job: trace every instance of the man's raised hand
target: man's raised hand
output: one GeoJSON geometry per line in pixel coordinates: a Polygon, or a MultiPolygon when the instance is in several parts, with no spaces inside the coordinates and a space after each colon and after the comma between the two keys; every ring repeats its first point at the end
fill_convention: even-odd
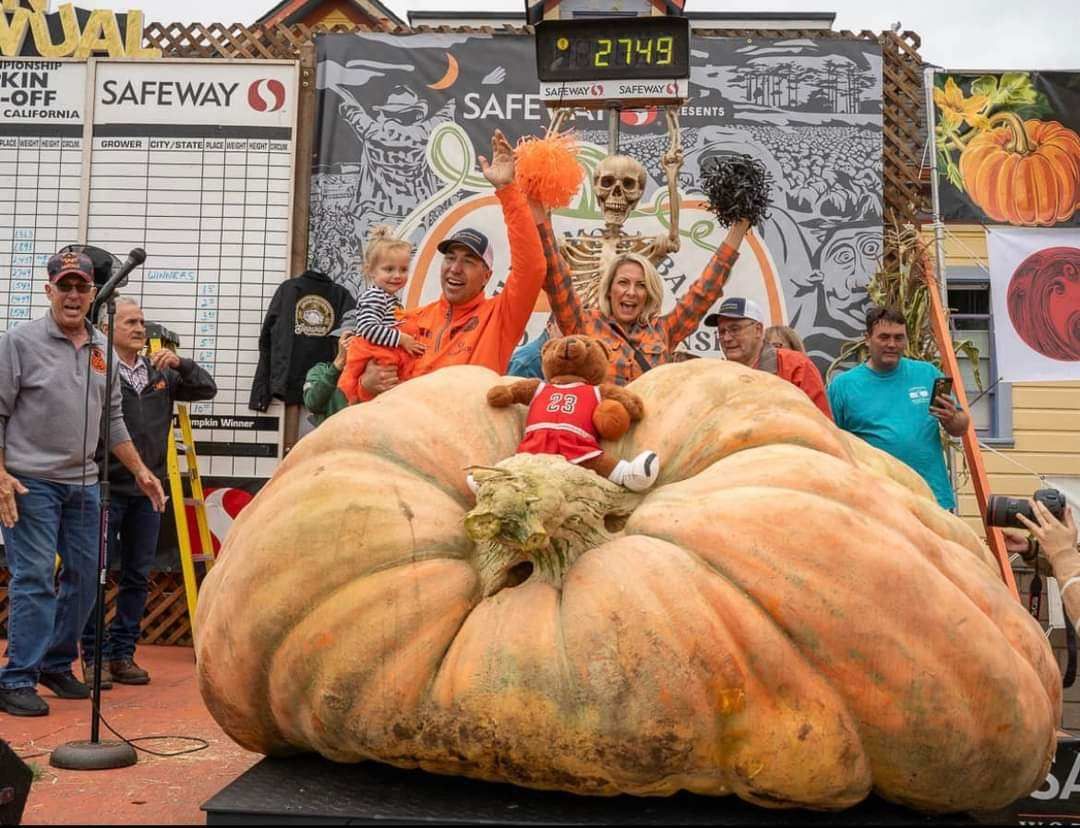
{"type": "Polygon", "coordinates": [[[508,141],[500,130],[496,129],[492,137],[491,148],[492,159],[490,163],[484,156],[479,156],[481,170],[486,179],[497,189],[504,187],[513,181],[515,172],[513,150],[508,141]]]}

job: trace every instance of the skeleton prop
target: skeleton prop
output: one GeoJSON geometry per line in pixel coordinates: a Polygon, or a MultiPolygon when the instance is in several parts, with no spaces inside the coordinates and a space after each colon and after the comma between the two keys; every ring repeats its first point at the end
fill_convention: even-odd
{"type": "MultiPolygon", "coordinates": [[[[677,107],[665,107],[669,145],[662,159],[668,184],[670,219],[668,232],[652,236],[625,233],[623,226],[643,195],[646,181],[646,171],[638,161],[625,155],[610,155],[603,160],[593,175],[593,188],[602,211],[605,226],[601,236],[593,236],[581,231],[576,237],[560,240],[560,251],[571,271],[577,295],[585,308],[597,305],[600,275],[609,261],[619,254],[634,253],[642,255],[655,265],[671,253],[677,252],[680,246],[678,176],[683,163],[683,157],[677,107]]],[[[549,130],[556,133],[572,113],[572,108],[559,108],[549,130]]]]}

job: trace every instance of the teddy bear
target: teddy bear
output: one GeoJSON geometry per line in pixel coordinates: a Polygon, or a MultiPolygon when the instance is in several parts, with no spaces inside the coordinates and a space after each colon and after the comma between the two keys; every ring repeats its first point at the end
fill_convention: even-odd
{"type": "Polygon", "coordinates": [[[659,459],[653,451],[644,451],[631,460],[619,459],[601,448],[599,439],[617,440],[627,432],[632,421],[639,421],[644,413],[643,403],[636,394],[602,380],[608,373],[609,353],[598,339],[575,335],[550,340],[541,349],[541,360],[545,381],[529,379],[492,387],[487,394],[487,402],[494,407],[507,407],[515,403],[529,405],[524,437],[517,449],[518,453],[562,455],[569,462],[590,469],[615,483],[635,492],[645,491],[655,483],[660,471],[659,459]]]}

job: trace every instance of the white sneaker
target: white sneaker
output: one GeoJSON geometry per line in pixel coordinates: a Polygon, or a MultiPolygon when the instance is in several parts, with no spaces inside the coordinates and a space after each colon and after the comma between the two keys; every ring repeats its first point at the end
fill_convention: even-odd
{"type": "Polygon", "coordinates": [[[609,480],[634,492],[642,492],[653,486],[660,474],[660,465],[657,455],[651,451],[644,451],[630,461],[620,460],[609,476],[609,480]]]}

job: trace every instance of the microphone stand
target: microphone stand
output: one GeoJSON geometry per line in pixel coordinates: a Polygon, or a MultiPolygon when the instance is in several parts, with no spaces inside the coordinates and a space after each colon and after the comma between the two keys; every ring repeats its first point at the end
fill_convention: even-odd
{"type": "MultiPolygon", "coordinates": [[[[103,435],[105,456],[100,477],[100,505],[97,596],[95,608],[95,629],[93,653],[92,706],[90,741],[71,741],[54,749],[50,756],[50,766],[72,770],[97,770],[127,767],[137,763],[137,756],[133,747],[125,741],[100,741],[100,707],[105,590],[108,567],[109,511],[111,500],[109,477],[109,452],[111,432],[111,412],[114,358],[115,284],[103,298],[107,310],[106,385],[103,435]]],[[[91,318],[96,319],[99,303],[95,301],[91,318]]]]}

